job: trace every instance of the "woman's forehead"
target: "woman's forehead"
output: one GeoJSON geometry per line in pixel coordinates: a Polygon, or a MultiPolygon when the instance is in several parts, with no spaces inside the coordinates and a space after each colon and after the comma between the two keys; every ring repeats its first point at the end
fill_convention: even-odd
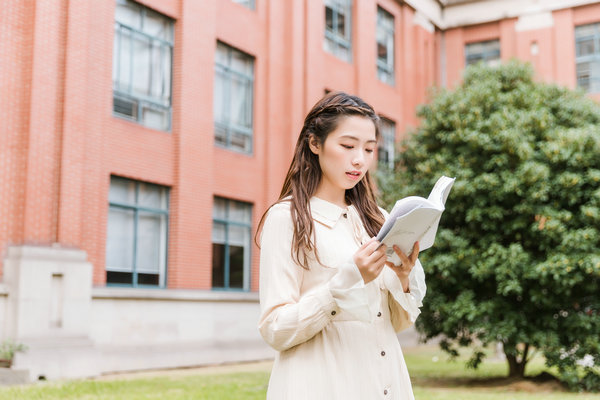
{"type": "Polygon", "coordinates": [[[344,117],[340,120],[337,126],[329,135],[329,136],[337,138],[367,142],[376,141],[376,131],[374,122],[370,118],[361,116],[355,116],[353,115],[344,117]]]}

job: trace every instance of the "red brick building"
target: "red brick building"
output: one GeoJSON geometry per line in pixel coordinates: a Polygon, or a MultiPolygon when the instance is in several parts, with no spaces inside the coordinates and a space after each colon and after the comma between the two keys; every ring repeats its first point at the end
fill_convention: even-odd
{"type": "Polygon", "coordinates": [[[415,108],[426,100],[428,87],[455,85],[467,63],[481,60],[492,63],[515,57],[531,62],[541,79],[600,93],[600,4],[594,1],[336,0],[209,0],[195,1],[139,0],[88,1],[50,0],[42,2],[9,2],[0,9],[0,114],[2,121],[0,159],[0,338],[16,338],[29,344],[32,350],[16,360],[36,377],[95,375],[104,371],[201,364],[207,362],[261,358],[270,355],[258,335],[258,251],[252,239],[261,214],[278,195],[304,115],[327,90],[345,90],[367,99],[381,115],[384,123],[379,155],[383,166],[393,157],[394,146],[409,126],[416,126],[415,108]],[[69,367],[59,367],[48,361],[53,351],[62,351],[69,367]],[[77,350],[72,345],[74,338],[83,340],[77,350]]]}

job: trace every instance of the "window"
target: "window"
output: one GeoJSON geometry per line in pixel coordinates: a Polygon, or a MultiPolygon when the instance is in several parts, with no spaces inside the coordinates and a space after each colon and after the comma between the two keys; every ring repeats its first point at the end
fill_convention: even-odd
{"type": "Polygon", "coordinates": [[[215,72],[214,105],[215,131],[215,142],[221,146],[247,153],[252,153],[253,121],[253,94],[254,72],[254,61],[252,57],[220,42],[217,45],[215,72]]]}
{"type": "Polygon", "coordinates": [[[467,66],[481,61],[491,66],[499,64],[500,60],[500,44],[499,40],[493,40],[489,41],[485,41],[467,44],[465,48],[466,62],[467,66]]]}
{"type": "Polygon", "coordinates": [[[600,92],[600,23],[597,23],[575,27],[576,55],[576,76],[578,86],[589,92],[594,93],[600,92]]]}
{"type": "Polygon", "coordinates": [[[251,204],[215,197],[213,211],[213,229],[212,233],[213,253],[212,278],[212,287],[216,289],[229,289],[250,290],[250,282],[249,278],[250,264],[251,220],[251,204]]]}
{"type": "Polygon", "coordinates": [[[157,185],[116,177],[111,177],[109,196],[109,208],[106,249],[106,281],[108,285],[142,286],[165,287],[168,216],[168,189],[157,185]]]}
{"type": "Polygon", "coordinates": [[[394,37],[395,33],[394,24],[394,16],[380,7],[377,7],[377,13],[376,35],[377,47],[377,74],[379,79],[383,82],[392,85],[394,84],[394,37]]]}
{"type": "Polygon", "coordinates": [[[381,117],[380,126],[381,136],[378,147],[378,162],[380,167],[392,169],[394,168],[395,149],[395,123],[388,119],[381,117]]]}
{"type": "Polygon", "coordinates": [[[115,29],[113,55],[113,114],[138,122],[148,127],[166,131],[170,130],[171,112],[171,79],[173,44],[173,23],[171,19],[129,0],[117,0],[115,20],[115,29]]]}
{"type": "Polygon", "coordinates": [[[341,59],[349,62],[352,60],[351,35],[351,14],[352,0],[325,0],[325,20],[326,24],[325,29],[324,49],[329,52],[335,55],[341,59]]]}
{"type": "Polygon", "coordinates": [[[248,8],[254,10],[255,8],[255,0],[232,0],[236,3],[243,5],[248,8]]]}

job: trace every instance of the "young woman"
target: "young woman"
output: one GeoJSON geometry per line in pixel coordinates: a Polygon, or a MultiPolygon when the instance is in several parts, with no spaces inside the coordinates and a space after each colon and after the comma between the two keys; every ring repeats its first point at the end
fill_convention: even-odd
{"type": "Polygon", "coordinates": [[[368,170],[373,165],[379,130],[379,119],[372,107],[359,98],[343,93],[332,93],[320,100],[307,115],[278,201],[265,213],[259,225],[260,243],[260,332],[267,343],[279,352],[274,363],[266,399],[279,400],[330,400],[413,399],[411,384],[396,333],[412,324],[419,314],[425,292],[424,272],[417,258],[419,250],[416,242],[410,257],[395,249],[402,262],[399,266],[386,261],[385,246],[374,239],[385,218],[384,211],[377,207],[368,170]]]}

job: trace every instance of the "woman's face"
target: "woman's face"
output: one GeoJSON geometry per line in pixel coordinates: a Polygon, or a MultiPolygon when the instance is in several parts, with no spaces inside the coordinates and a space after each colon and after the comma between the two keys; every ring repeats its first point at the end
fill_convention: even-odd
{"type": "Polygon", "coordinates": [[[355,186],[364,176],[373,163],[376,145],[376,133],[375,126],[372,120],[366,117],[358,116],[344,116],[339,122],[337,128],[330,133],[322,145],[314,138],[310,141],[311,151],[318,155],[322,174],[322,178],[319,190],[331,193],[348,190],[355,186]]]}

